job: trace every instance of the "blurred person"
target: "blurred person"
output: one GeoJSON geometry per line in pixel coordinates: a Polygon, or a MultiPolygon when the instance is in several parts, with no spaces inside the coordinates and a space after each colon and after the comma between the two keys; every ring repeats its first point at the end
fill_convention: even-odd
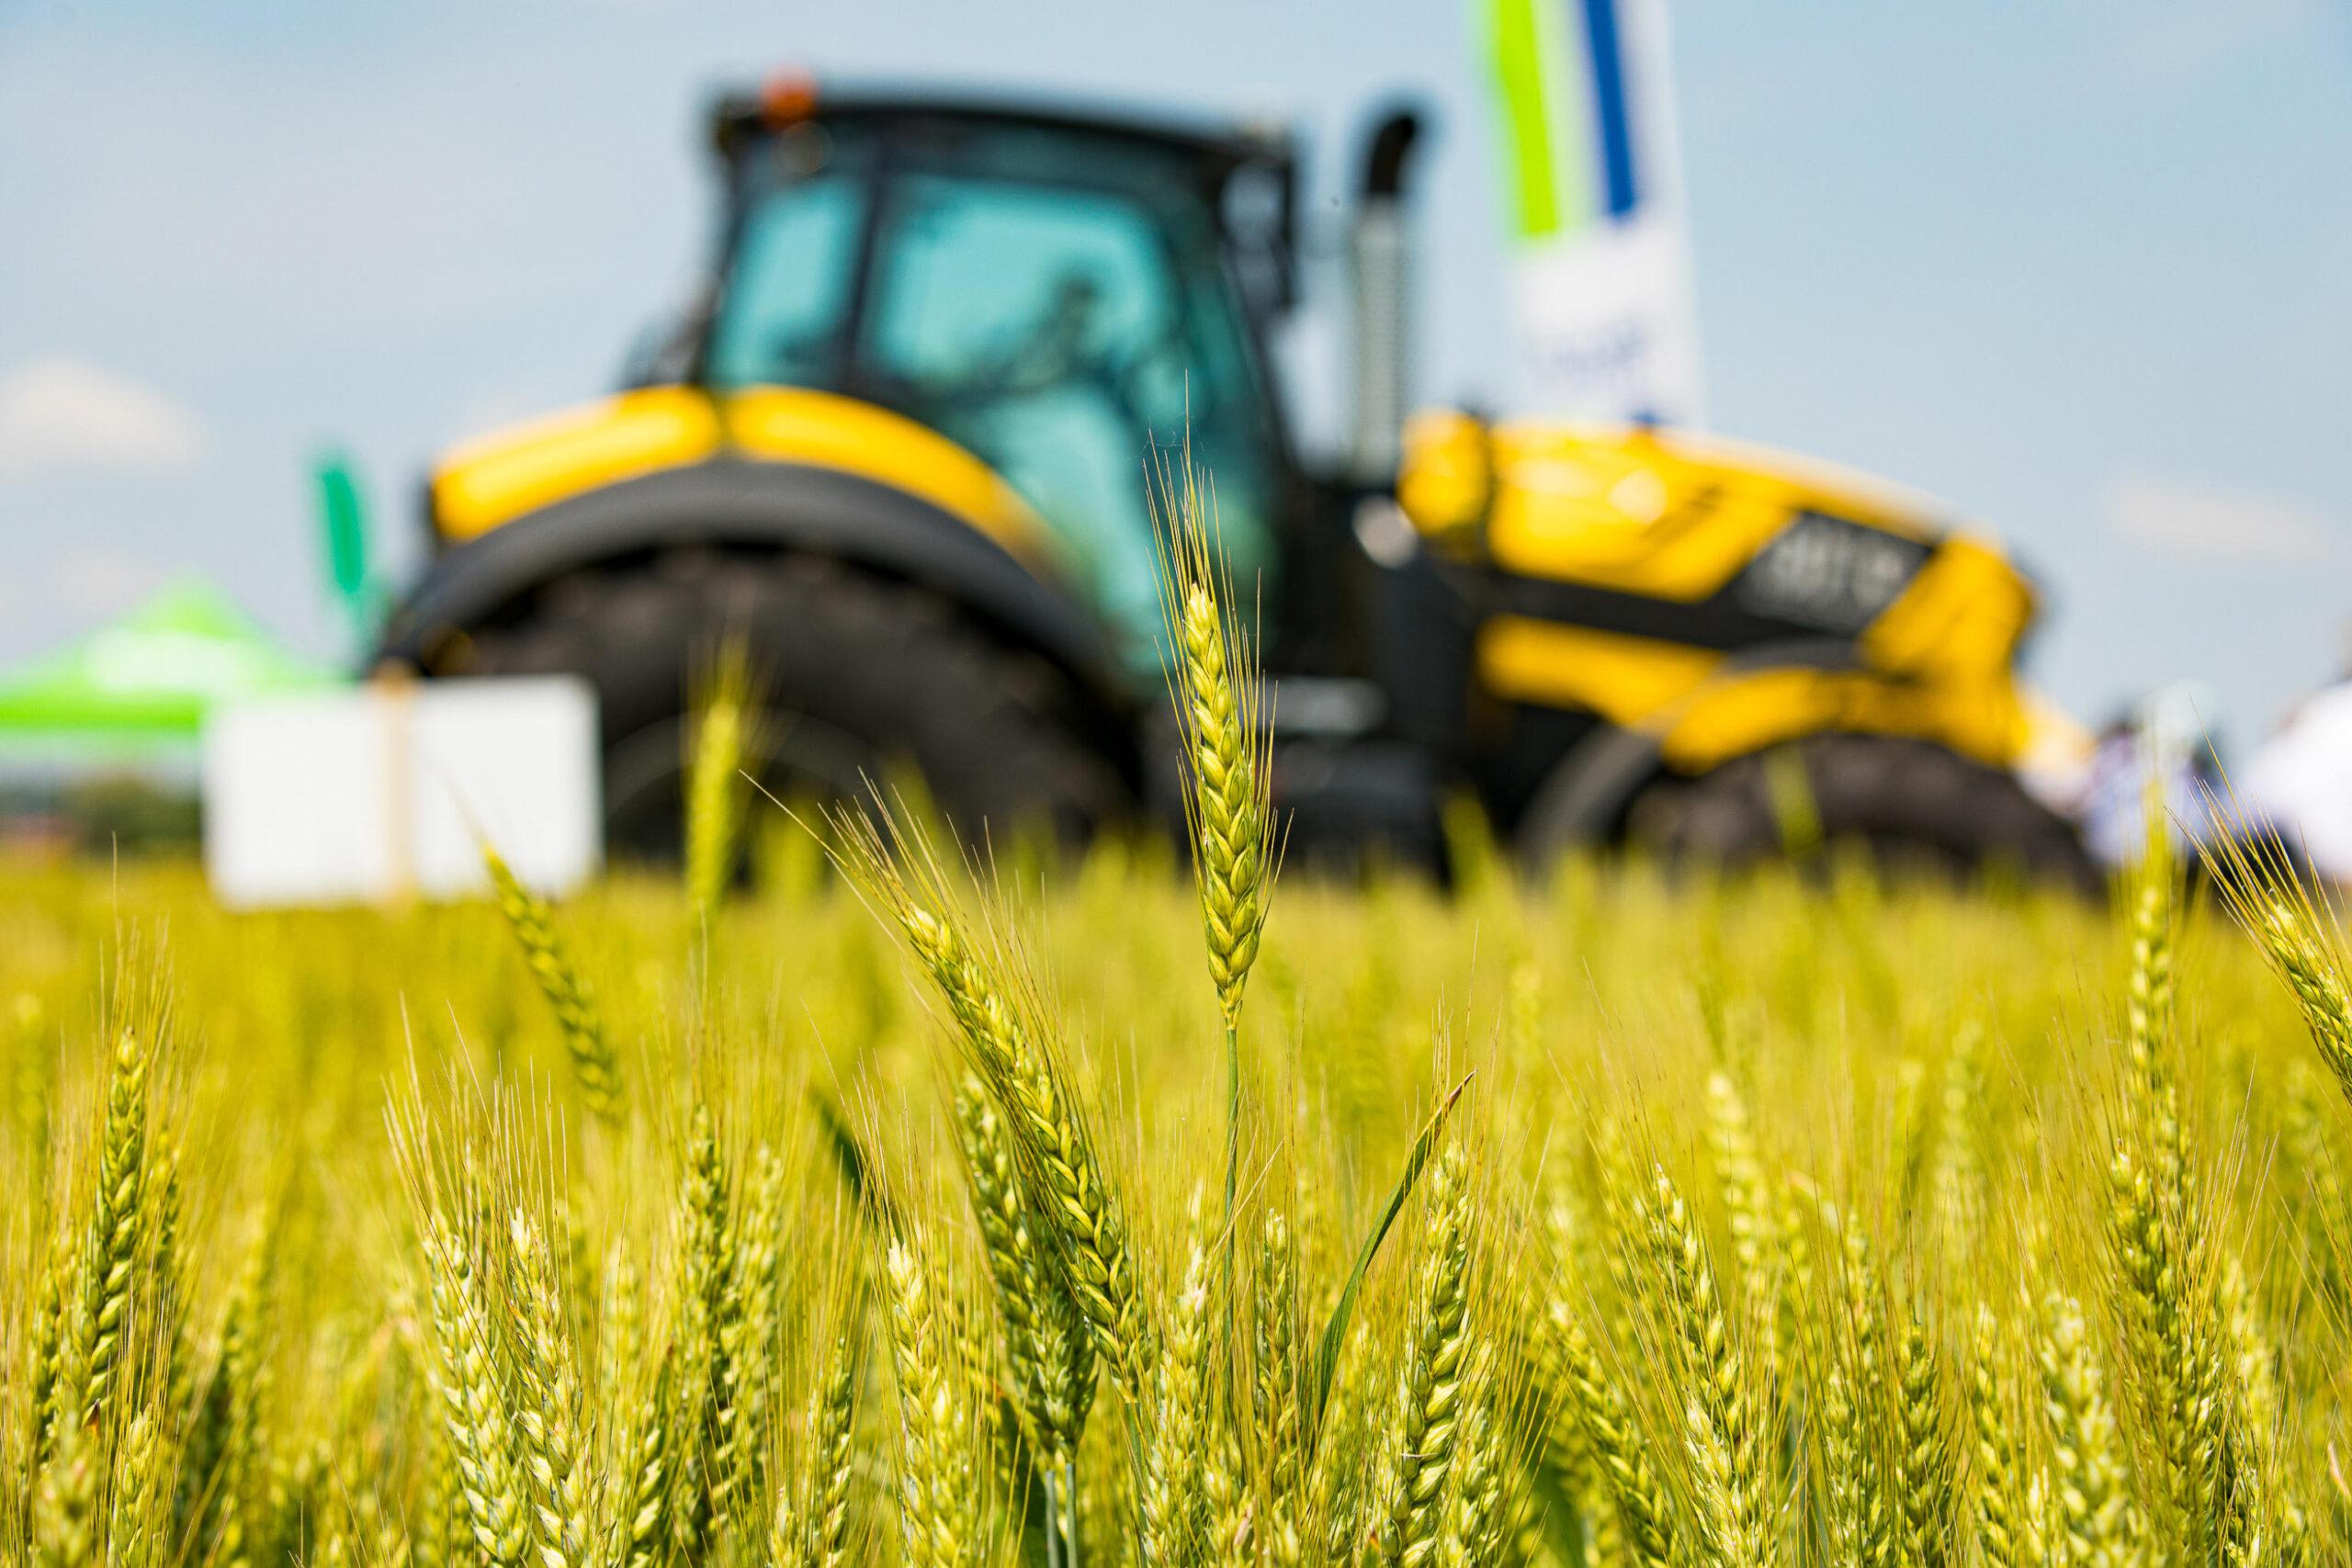
{"type": "Polygon", "coordinates": [[[2159,780],[2164,808],[2173,823],[2176,843],[2189,851],[2212,841],[2216,829],[2213,807],[2220,774],[2216,756],[2199,716],[2210,693],[2194,682],[2160,688],[2111,720],[2098,736],[2083,787],[2077,814],[2086,846],[2099,864],[2117,869],[2136,859],[2144,842],[2148,780],[2159,780]]]}
{"type": "Polygon", "coordinates": [[[2334,682],[2299,701],[2256,751],[2234,785],[2249,817],[2269,828],[2285,846],[2301,854],[2317,877],[2336,885],[2352,885],[2352,637],[2347,637],[2346,659],[2334,682]]]}

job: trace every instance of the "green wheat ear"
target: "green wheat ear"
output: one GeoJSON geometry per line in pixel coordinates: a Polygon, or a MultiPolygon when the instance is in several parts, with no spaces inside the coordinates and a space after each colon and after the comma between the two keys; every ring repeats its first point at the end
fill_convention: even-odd
{"type": "Polygon", "coordinates": [[[1250,1407],[1259,1450],[1261,1495],[1257,1503],[1264,1517],[1258,1532],[1272,1562],[1286,1565],[1300,1562],[1304,1549],[1303,1405],[1304,1348],[1298,1326],[1299,1292],[1297,1247],[1283,1213],[1269,1207],[1262,1215],[1253,1294],[1250,1407]]]}
{"type": "Polygon", "coordinates": [[[1431,1226],[1415,1309],[1413,1329],[1399,1382],[1397,1424],[1392,1435],[1394,1460],[1385,1485],[1380,1558],[1386,1568],[1426,1562],[1438,1545],[1451,1470],[1457,1461],[1464,1403],[1471,1377],[1475,1199],[1467,1156],[1458,1143],[1448,1147],[1433,1169],[1429,1201],[1431,1226]]]}
{"type": "Polygon", "coordinates": [[[752,744],[753,684],[747,653],[739,638],[727,643],[693,701],[684,825],[686,891],[696,916],[707,920],[725,897],[739,858],[745,804],[744,785],[740,776],[752,744]]]}
{"type": "Polygon", "coordinates": [[[856,1337],[846,1329],[835,1337],[806,1413],[807,1450],[800,1483],[803,1508],[799,1558],[778,1557],[777,1562],[799,1562],[812,1568],[837,1568],[850,1559],[850,1497],[855,1472],[855,1393],[859,1368],[856,1337]]]}
{"type": "Polygon", "coordinates": [[[1270,753],[1262,708],[1263,682],[1252,640],[1239,624],[1214,517],[1204,512],[1204,479],[1193,469],[1188,447],[1181,461],[1181,479],[1163,466],[1157,474],[1155,513],[1168,558],[1162,582],[1163,610],[1175,660],[1170,679],[1189,786],[1186,803],[1204,917],[1209,969],[1227,1031],[1236,1028],[1267,912],[1272,865],[1270,753]]]}
{"type": "Polygon", "coordinates": [[[2294,997],[2318,1055],[2347,1100],[2352,1102],[2352,975],[2347,972],[2335,916],[2314,898],[2284,852],[2273,844],[2234,838],[2202,852],[2207,866],[2233,915],[2252,937],[2264,960],[2294,997]]]}
{"type": "Polygon", "coordinates": [[[97,1461],[94,1434],[78,1423],[67,1422],[60,1434],[57,1451],[35,1479],[33,1497],[33,1535],[38,1552],[34,1560],[46,1568],[95,1568],[100,1558],[96,1550],[97,1461]]]}
{"type": "Polygon", "coordinates": [[[966,918],[922,830],[904,820],[844,810],[835,815],[841,864],[874,910],[892,926],[927,975],[956,1025],[962,1056],[1003,1114],[1034,1213],[1040,1218],[1063,1284],[1089,1326],[1104,1370],[1127,1397],[1139,1400],[1148,1390],[1147,1321],[1123,1202],[1110,1181],[1068,1061],[1014,945],[982,919],[966,918]]]}
{"type": "Polygon", "coordinates": [[[1229,637],[1215,592],[1197,580],[1187,585],[1182,611],[1184,682],[1193,791],[1194,830],[1211,976],[1228,1028],[1238,1021],[1249,974],[1257,953],[1266,912],[1267,852],[1263,747],[1254,739],[1247,711],[1254,703],[1236,682],[1229,637]]]}
{"type": "Polygon", "coordinates": [[[436,1213],[427,1216],[432,1304],[446,1430],[453,1451],[473,1539],[482,1561],[495,1568],[524,1568],[532,1537],[509,1393],[499,1366],[500,1346],[472,1241],[436,1213]]]}
{"type": "Polygon", "coordinates": [[[2170,1029],[2174,1009],[2174,961],[2180,900],[2179,865],[2160,782],[2152,776],[2143,793],[2144,834],[2142,852],[2125,883],[2132,963],[2127,996],[2127,1043],[2134,1071],[2154,1082],[2163,1070],[2160,1056],[2170,1029]]]}
{"type": "Polygon", "coordinates": [[[91,1341],[85,1348],[87,1380],[80,1405],[84,1419],[96,1424],[106,1413],[123,1351],[146,1186],[148,1145],[147,1079],[153,1052],[134,1030],[126,1028],[119,1032],[112,1055],[98,1177],[88,1240],[85,1312],[91,1341]]]}
{"type": "Polygon", "coordinates": [[[972,1404],[979,1391],[957,1362],[953,1303],[943,1298],[915,1224],[901,1220],[906,1235],[890,1238],[885,1248],[884,1287],[899,1410],[898,1467],[901,1560],[910,1568],[955,1568],[979,1560],[985,1528],[984,1482],[974,1462],[975,1443],[983,1422],[972,1404]]]}
{"type": "Polygon", "coordinates": [[[1096,1369],[1092,1342],[1082,1314],[1047,1253],[1048,1217],[1035,1204],[1019,1168],[1018,1150],[978,1077],[967,1071],[957,1081],[952,1098],[956,1126],[965,1160],[972,1203],[1000,1306],[1017,1416],[1042,1468],[1049,1472],[1070,1461],[1080,1437],[1094,1390],[1096,1369]]]}
{"type": "MultiPolygon", "coordinates": [[[[1191,1244],[1179,1293],[1169,1319],[1158,1359],[1139,1507],[1144,1560],[1151,1564],[1204,1560],[1211,1541],[1210,1483],[1216,1461],[1213,1405],[1216,1396],[1210,1295],[1210,1252],[1197,1237],[1191,1244]]],[[[1193,1203],[1196,1231],[1199,1202],[1193,1203]]]]}
{"type": "Polygon", "coordinates": [[[1162,461],[1153,475],[1154,524],[1163,544],[1162,610],[1171,650],[1170,688],[1189,786],[1184,799],[1202,910],[1208,971],[1217,995],[1224,1035],[1227,1094],[1222,1286],[1230,1302],[1234,1274],[1243,1097],[1238,1026],[1248,980],[1258,953],[1269,904],[1273,864],[1270,728],[1261,710],[1264,684],[1253,642],[1238,623],[1211,502],[1204,513],[1203,479],[1193,467],[1188,437],[1177,477],[1162,461]]]}
{"type": "Polygon", "coordinates": [[[2083,1310],[2074,1298],[2053,1293],[2043,1303],[2036,1352],[2050,1436],[2054,1500],[2052,1525],[2064,1562],[2114,1568],[2130,1559],[2132,1520],[2124,1444],[2083,1310]]]}
{"type": "Polygon", "coordinates": [[[1973,1443],[1975,1533],[1986,1568],[2018,1568],[2033,1559],[2027,1547],[2028,1523],[2023,1506],[2025,1462],[2016,1422],[2009,1372],[2011,1335],[1989,1306],[1980,1303],[1971,1330],[1969,1378],[1970,1434],[1973,1443]]]}
{"type": "Polygon", "coordinates": [[[1675,1345],[1675,1364],[1682,1382],[1682,1414],[1702,1539],[1716,1562],[1761,1565],[1778,1562],[1758,1393],[1736,1340],[1703,1236],[1679,1190],[1662,1167],[1653,1166],[1650,1190],[1638,1205],[1651,1285],[1666,1318],[1663,1331],[1675,1345]]]}
{"type": "Polygon", "coordinates": [[[526,1212],[517,1209],[507,1226],[517,1293],[513,1337],[528,1398],[515,1411],[543,1568],[585,1564],[594,1531],[592,1461],[586,1450],[587,1410],[558,1271],[542,1232],[526,1212]]]}
{"type": "Polygon", "coordinates": [[[531,974],[553,1012],[571,1062],[575,1080],[590,1111],[607,1125],[619,1126],[627,1114],[620,1064],[584,976],[557,928],[548,903],[525,886],[493,848],[485,841],[481,851],[502,914],[523,951],[531,974]]]}
{"type": "Polygon", "coordinates": [[[1592,1343],[1565,1302],[1555,1299],[1547,1310],[1546,1328],[1551,1335],[1566,1387],[1560,1392],[1572,1419],[1580,1427],[1600,1483],[1621,1529],[1627,1555],[1635,1568],[1667,1568],[1676,1558],[1668,1497],[1650,1461],[1646,1447],[1616,1382],[1608,1375],[1592,1343]]]}

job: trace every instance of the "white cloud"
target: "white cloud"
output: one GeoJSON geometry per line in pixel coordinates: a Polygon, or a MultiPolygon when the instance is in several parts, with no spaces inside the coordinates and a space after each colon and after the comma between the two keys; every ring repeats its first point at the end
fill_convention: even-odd
{"type": "Polygon", "coordinates": [[[2298,502],[2194,482],[2132,475],[2117,479],[2108,489],[2103,519],[2109,536],[2165,559],[2183,563],[2271,565],[2313,564],[2338,558],[2343,536],[2335,524],[2314,509],[2298,502]]]}
{"type": "Polygon", "coordinates": [[[65,356],[28,362],[0,377],[0,479],[20,479],[49,472],[118,469],[172,471],[191,468],[204,453],[205,431],[194,414],[160,391],[87,362],[65,356]]]}
{"type": "Polygon", "coordinates": [[[50,601],[81,616],[110,615],[121,611],[163,585],[171,575],[164,564],[130,552],[96,547],[82,547],[62,551],[50,561],[45,573],[50,601]]]}
{"type": "Polygon", "coordinates": [[[2099,14],[2110,38],[2114,60],[2128,80],[2146,89],[2173,93],[2267,47],[2317,32],[2319,43],[2329,39],[2330,8],[2323,0],[2234,0],[2232,5],[2210,6],[2098,6],[2099,14]]]}
{"type": "Polygon", "coordinates": [[[0,572],[0,666],[51,648],[132,606],[171,579],[175,568],[159,558],[97,544],[79,544],[27,562],[22,570],[0,572]]]}

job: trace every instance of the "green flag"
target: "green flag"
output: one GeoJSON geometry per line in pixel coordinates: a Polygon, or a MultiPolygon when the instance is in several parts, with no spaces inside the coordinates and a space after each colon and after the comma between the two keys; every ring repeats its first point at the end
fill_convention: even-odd
{"type": "Polygon", "coordinates": [[[361,492],[353,465],[343,452],[330,451],[319,459],[315,470],[322,528],[331,583],[356,642],[363,647],[374,637],[379,615],[380,591],[372,570],[367,517],[361,492]]]}

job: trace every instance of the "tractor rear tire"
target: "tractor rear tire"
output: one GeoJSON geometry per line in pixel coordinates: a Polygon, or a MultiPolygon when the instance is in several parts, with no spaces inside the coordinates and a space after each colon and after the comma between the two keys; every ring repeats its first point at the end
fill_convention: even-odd
{"type": "Polygon", "coordinates": [[[1860,846],[1885,871],[1964,880],[1996,869],[2095,895],[2104,886],[2101,875],[2072,825],[2028,795],[2013,775],[1927,741],[1837,733],[1805,738],[1771,753],[1738,757],[1694,778],[1660,780],[1637,795],[1628,810],[1625,837],[1632,844],[1656,852],[1669,863],[1740,866],[1785,855],[1771,770],[1792,758],[1800,768],[1826,846],[1860,846]]]}
{"type": "Polygon", "coordinates": [[[1127,790],[1112,761],[1080,737],[1069,681],[1044,660],[989,637],[942,597],[824,558],[693,551],[622,568],[576,572],[545,585],[523,616],[472,633],[463,672],[479,674],[579,673],[595,686],[600,701],[608,841],[620,856],[666,861],[678,855],[689,686],[729,642],[740,641],[757,684],[763,751],[744,764],[779,799],[861,797],[910,766],[951,826],[969,842],[1041,828],[1064,843],[1079,843],[1127,809],[1127,790]]]}

